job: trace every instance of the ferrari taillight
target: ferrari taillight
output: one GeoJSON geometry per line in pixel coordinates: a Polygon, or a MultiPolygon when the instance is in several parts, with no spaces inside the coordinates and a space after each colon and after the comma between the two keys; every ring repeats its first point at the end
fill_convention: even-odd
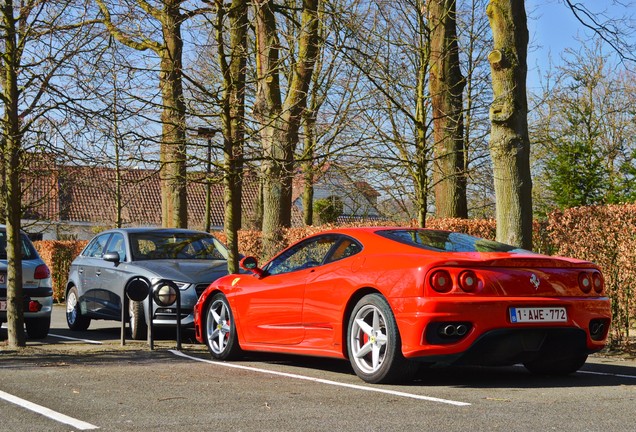
{"type": "Polygon", "coordinates": [[[462,290],[466,292],[471,292],[475,290],[478,286],[479,280],[477,276],[472,270],[467,270],[462,272],[459,276],[459,285],[462,290]]]}
{"type": "Polygon", "coordinates": [[[595,292],[599,294],[603,292],[604,286],[604,282],[603,277],[601,273],[597,271],[595,271],[592,275],[592,285],[595,292]]]}
{"type": "Polygon", "coordinates": [[[442,293],[446,293],[452,290],[453,285],[451,277],[449,272],[445,270],[437,270],[431,274],[430,279],[430,283],[433,289],[438,292],[442,293]]]}
{"type": "Polygon", "coordinates": [[[585,293],[589,293],[592,288],[592,280],[589,273],[585,272],[581,272],[579,275],[578,280],[580,289],[585,293]]]}

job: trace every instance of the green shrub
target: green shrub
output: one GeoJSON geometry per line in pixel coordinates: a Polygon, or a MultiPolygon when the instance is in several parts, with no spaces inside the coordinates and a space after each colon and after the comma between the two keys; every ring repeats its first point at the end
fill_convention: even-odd
{"type": "Polygon", "coordinates": [[[335,223],[343,211],[343,201],[337,196],[331,196],[329,197],[315,200],[313,206],[314,213],[317,217],[321,224],[326,224],[335,223]]]}

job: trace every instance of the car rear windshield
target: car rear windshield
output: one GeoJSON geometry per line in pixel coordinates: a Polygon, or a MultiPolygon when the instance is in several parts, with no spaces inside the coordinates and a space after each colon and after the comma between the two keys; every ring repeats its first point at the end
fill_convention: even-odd
{"type": "Polygon", "coordinates": [[[377,234],[389,239],[402,243],[422,248],[428,250],[440,252],[497,252],[520,253],[532,253],[526,250],[502,243],[477,237],[462,233],[436,230],[418,229],[401,229],[397,230],[386,230],[378,231],[377,234]]]}
{"type": "MultiPolygon", "coordinates": [[[[22,254],[22,260],[29,260],[37,258],[37,254],[31,242],[25,234],[21,234],[20,239],[22,254]]],[[[7,259],[7,251],[6,253],[7,239],[6,230],[2,229],[4,230],[0,230],[0,259],[7,259]]]]}
{"type": "Polygon", "coordinates": [[[226,248],[212,235],[196,233],[166,232],[146,232],[142,233],[131,233],[129,237],[133,256],[133,260],[174,259],[193,259],[216,260],[226,260],[228,255],[226,248]]]}

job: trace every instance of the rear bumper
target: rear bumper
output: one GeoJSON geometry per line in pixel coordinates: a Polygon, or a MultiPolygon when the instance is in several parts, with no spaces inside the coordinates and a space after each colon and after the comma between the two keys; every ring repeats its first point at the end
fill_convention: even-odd
{"type": "Polygon", "coordinates": [[[559,352],[578,353],[590,353],[598,351],[605,346],[611,317],[609,299],[602,297],[552,298],[541,297],[511,298],[503,299],[499,297],[486,298],[464,297],[433,299],[418,298],[398,299],[392,303],[402,340],[402,350],[405,357],[430,362],[453,364],[459,363],[493,365],[511,364],[526,360],[548,351],[557,356],[559,352]],[[510,307],[564,307],[567,312],[567,322],[512,323],[509,316],[510,307]],[[439,329],[447,323],[461,323],[468,329],[464,335],[449,338],[438,337],[439,329]],[[597,324],[602,324],[600,331],[597,324]]]}
{"type": "Polygon", "coordinates": [[[597,350],[590,351],[586,345],[586,332],[580,329],[568,328],[541,328],[533,329],[526,328],[522,329],[500,329],[487,332],[479,337],[466,351],[459,353],[444,355],[429,356],[417,358],[425,362],[438,364],[499,366],[530,362],[538,358],[550,358],[554,360],[574,354],[588,354],[597,350]]]}
{"type": "MultiPolygon", "coordinates": [[[[23,304],[24,318],[26,319],[31,318],[50,317],[52,310],[53,302],[52,295],[53,291],[52,288],[46,287],[39,287],[37,288],[24,288],[23,291],[24,297],[23,304]],[[34,310],[33,307],[32,302],[37,302],[39,310],[34,310]]],[[[7,295],[7,288],[0,288],[0,301],[6,301],[7,295]]],[[[7,310],[0,310],[0,322],[7,322],[7,310]]]]}

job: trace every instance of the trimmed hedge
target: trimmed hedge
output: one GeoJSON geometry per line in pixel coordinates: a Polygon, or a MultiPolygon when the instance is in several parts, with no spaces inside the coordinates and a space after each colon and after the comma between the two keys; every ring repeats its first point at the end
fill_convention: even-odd
{"type": "Polygon", "coordinates": [[[65,287],[71,263],[75,257],[79,255],[88,242],[86,241],[48,241],[37,241],[33,244],[41,257],[47,264],[51,272],[53,288],[53,295],[54,301],[60,302],[64,301],[65,293],[65,287]]]}
{"type": "Polygon", "coordinates": [[[602,268],[607,292],[612,302],[613,321],[610,338],[613,345],[627,347],[629,340],[629,331],[631,327],[631,320],[635,317],[634,292],[636,288],[636,204],[627,204],[623,205],[591,206],[574,208],[559,212],[554,212],[549,215],[549,228],[551,240],[555,246],[555,254],[593,261],[602,268]]]}

